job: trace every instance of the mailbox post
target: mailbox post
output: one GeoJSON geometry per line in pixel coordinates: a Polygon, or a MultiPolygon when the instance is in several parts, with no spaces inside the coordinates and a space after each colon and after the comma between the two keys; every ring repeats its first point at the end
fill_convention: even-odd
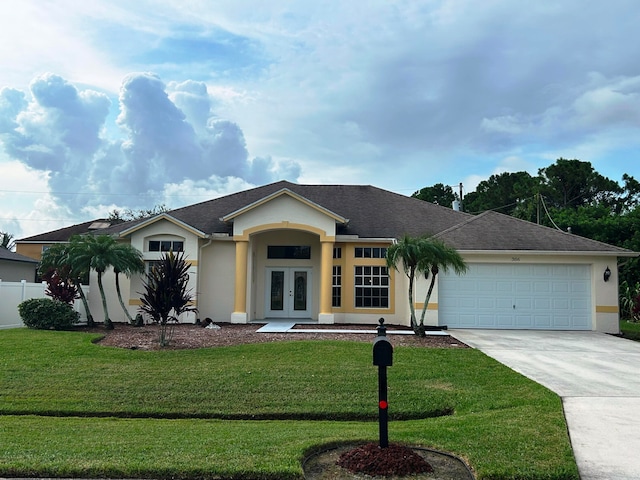
{"type": "Polygon", "coordinates": [[[377,336],[373,344],[373,365],[378,366],[379,414],[379,426],[380,448],[387,448],[389,444],[388,441],[388,412],[387,389],[387,367],[392,366],[393,348],[386,336],[386,328],[384,325],[384,319],[380,318],[379,322],[380,324],[377,328],[377,336]]]}

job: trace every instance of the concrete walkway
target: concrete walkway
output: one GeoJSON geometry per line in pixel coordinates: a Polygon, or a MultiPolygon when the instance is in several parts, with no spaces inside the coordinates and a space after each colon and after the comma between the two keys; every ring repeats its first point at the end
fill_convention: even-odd
{"type": "Polygon", "coordinates": [[[582,480],[640,480],[640,343],[596,332],[574,332],[497,330],[469,330],[455,329],[448,331],[452,336],[472,347],[478,349],[516,371],[549,388],[562,398],[572,446],[582,480]]]}

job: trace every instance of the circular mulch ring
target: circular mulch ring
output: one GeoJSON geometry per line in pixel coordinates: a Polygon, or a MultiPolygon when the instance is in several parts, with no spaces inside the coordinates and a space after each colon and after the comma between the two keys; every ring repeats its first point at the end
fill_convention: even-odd
{"type": "Polygon", "coordinates": [[[343,444],[318,451],[308,456],[303,462],[304,475],[306,480],[357,480],[370,479],[399,480],[409,478],[413,480],[476,480],[470,469],[461,459],[450,454],[420,447],[410,447],[414,452],[422,457],[433,468],[433,472],[414,474],[407,476],[371,476],[352,472],[337,465],[341,455],[363,445],[363,442],[343,444]]]}

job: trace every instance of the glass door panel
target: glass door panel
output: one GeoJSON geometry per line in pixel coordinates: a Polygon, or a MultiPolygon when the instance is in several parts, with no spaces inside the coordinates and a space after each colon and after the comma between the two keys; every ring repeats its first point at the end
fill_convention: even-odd
{"type": "Polygon", "coordinates": [[[294,288],[293,289],[293,307],[294,311],[307,311],[307,298],[308,294],[307,289],[307,271],[295,271],[293,275],[294,288]]]}
{"type": "Polygon", "coordinates": [[[270,310],[275,311],[282,311],[284,308],[284,271],[271,271],[271,275],[270,302],[270,310]]]}
{"type": "Polygon", "coordinates": [[[267,270],[265,317],[292,318],[311,318],[311,269],[295,267],[269,267],[267,270]]]}

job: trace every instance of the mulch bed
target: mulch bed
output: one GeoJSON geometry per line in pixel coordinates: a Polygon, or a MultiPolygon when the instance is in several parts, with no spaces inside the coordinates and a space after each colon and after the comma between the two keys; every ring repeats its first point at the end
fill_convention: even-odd
{"type": "MultiPolygon", "coordinates": [[[[280,341],[323,340],[341,340],[367,342],[371,343],[376,336],[372,334],[337,333],[258,333],[257,330],[264,324],[243,324],[215,323],[221,328],[217,329],[204,328],[194,324],[176,324],[170,345],[163,349],[186,349],[205,348],[280,341]]],[[[154,324],[137,327],[123,323],[115,323],[113,330],[107,330],[101,325],[93,327],[75,327],[79,331],[83,331],[105,335],[98,343],[105,346],[144,350],[159,350],[159,326],[154,324]]],[[[393,346],[409,346],[433,348],[469,348],[464,344],[449,335],[418,337],[414,335],[389,335],[388,337],[393,346]]],[[[373,330],[376,326],[350,325],[300,325],[300,328],[324,330],[373,330]]],[[[399,329],[403,327],[389,326],[389,329],[399,329]]]]}

